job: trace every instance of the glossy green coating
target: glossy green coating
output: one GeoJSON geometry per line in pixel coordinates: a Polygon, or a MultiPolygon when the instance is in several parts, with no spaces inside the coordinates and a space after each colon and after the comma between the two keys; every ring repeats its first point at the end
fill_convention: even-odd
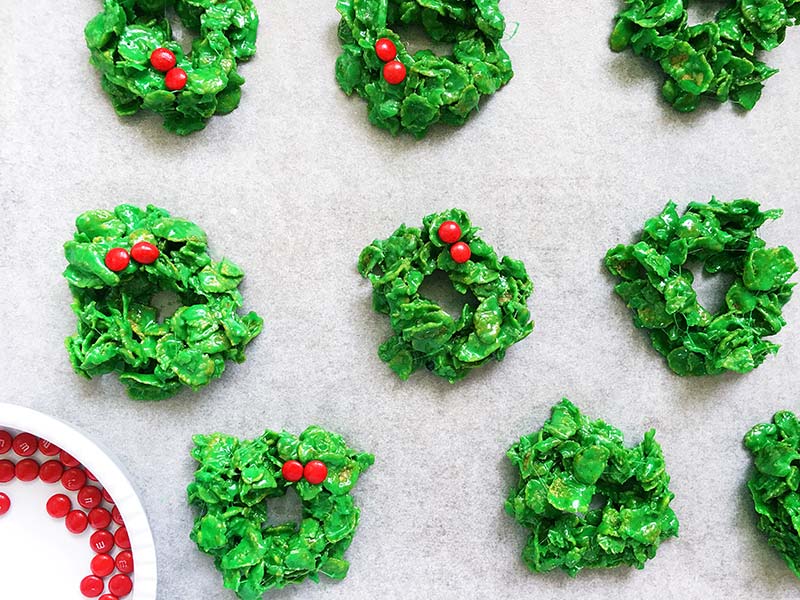
{"type": "Polygon", "coordinates": [[[461,126],[476,109],[482,97],[492,95],[513,77],[510,58],[500,44],[505,28],[505,20],[496,0],[337,0],[337,9],[342,16],[338,32],[343,51],[335,63],[336,78],[343,91],[349,95],[355,92],[367,101],[369,119],[373,124],[394,134],[404,130],[421,139],[435,122],[461,126]],[[387,84],[382,75],[383,62],[376,55],[375,44],[379,38],[387,38],[393,41],[398,50],[397,59],[407,67],[406,79],[398,85],[387,84]],[[453,44],[452,54],[439,57],[428,49],[409,54],[397,31],[410,26],[419,26],[435,41],[453,44]]]}
{"type": "Polygon", "coordinates": [[[239,106],[244,79],[237,71],[238,62],[246,60],[255,55],[258,15],[252,0],[104,0],[102,11],[88,23],[85,29],[85,40],[91,52],[91,63],[102,73],[102,86],[109,96],[117,113],[122,116],[132,115],[141,110],[149,110],[163,115],[165,128],[182,136],[203,129],[210,117],[229,113],[239,106]],[[165,85],[165,75],[150,65],[150,53],[161,46],[175,53],[178,67],[184,70],[188,77],[185,89],[170,92],[165,85]],[[174,9],[184,28],[197,34],[189,54],[185,54],[179,43],[173,40],[171,26],[167,16],[167,9],[174,9]]]}
{"type": "Polygon", "coordinates": [[[234,591],[241,600],[258,600],[266,590],[280,588],[309,578],[316,582],[320,573],[334,579],[344,579],[350,566],[343,556],[354,536],[360,513],[350,493],[362,472],[374,463],[374,456],[350,449],[342,437],[312,425],[298,437],[290,433],[269,431],[254,440],[241,440],[225,434],[195,435],[192,456],[200,464],[187,491],[189,502],[200,509],[190,536],[201,551],[214,557],[215,564],[222,573],[225,587],[234,591]],[[282,496],[293,486],[302,503],[302,522],[268,525],[268,499],[282,496]],[[321,460],[328,468],[327,479],[320,484],[313,485],[303,479],[294,483],[286,481],[281,474],[282,465],[289,460],[297,460],[304,464],[312,460],[321,460]]]}
{"type": "Polygon", "coordinates": [[[508,348],[531,333],[534,325],[526,303],[534,287],[522,262],[506,256],[499,260],[493,248],[476,235],[480,228],[472,226],[466,211],[453,209],[426,216],[421,229],[402,225],[387,239],[374,241],[361,252],[358,263],[359,273],[373,284],[373,309],[389,316],[394,335],[379,347],[379,356],[405,381],[414,371],[423,366],[452,382],[463,378],[468,372],[492,359],[502,360],[508,348]],[[455,290],[462,294],[472,293],[479,302],[476,308],[465,302],[459,319],[454,319],[437,304],[418,293],[423,280],[438,269],[446,273],[455,290]],[[471,250],[471,259],[461,264],[455,263],[436,232],[444,221],[454,221],[459,224],[462,234],[460,240],[467,243],[471,250]]]}
{"type": "Polygon", "coordinates": [[[717,13],[714,21],[689,26],[687,10],[690,0],[625,0],[627,7],[618,14],[610,40],[611,49],[618,52],[630,47],[636,54],[657,62],[667,77],[662,88],[663,97],[678,111],[687,112],[695,110],[703,97],[722,102],[729,100],[748,110],[752,109],[761,96],[764,81],[778,72],[756,58],[760,52],[773,50],[784,41],[787,27],[797,24],[800,14],[800,4],[793,0],[733,0],[717,13]]]}
{"type": "Polygon", "coordinates": [[[226,259],[216,262],[208,255],[206,233],[194,223],[170,216],[165,210],[152,206],[143,209],[129,205],[119,205],[112,211],[91,209],[77,217],[75,237],[63,246],[69,264],[64,272],[74,298],[72,307],[78,319],[77,332],[65,340],[73,367],[77,373],[88,378],[116,371],[131,397],[140,400],[160,400],[174,395],[186,386],[196,390],[222,375],[227,360],[242,362],[246,345],[261,332],[263,321],[256,313],[237,314],[243,300],[238,287],[244,275],[243,271],[226,259]],[[120,247],[129,251],[133,245],[144,240],[159,248],[160,256],[151,264],[140,264],[132,259],[126,269],[118,273],[107,269],[104,259],[108,249],[120,247]],[[183,305],[162,321],[152,302],[153,296],[162,291],[174,292],[183,305]]]}
{"type": "Polygon", "coordinates": [[[654,557],[661,541],[678,535],[678,519],[669,505],[674,496],[668,488],[669,480],[660,446],[655,440],[655,430],[648,431],[638,445],[629,448],[625,446],[622,432],[600,420],[592,421],[567,399],[563,399],[552,408],[552,415],[539,431],[523,437],[508,450],[507,456],[521,475],[505,503],[506,511],[531,533],[521,556],[532,572],[544,572],[559,568],[574,577],[583,568],[609,568],[625,564],[642,569],[647,560],[654,557]]]}
{"type": "Polygon", "coordinates": [[[755,511],[759,515],[758,528],[768,536],[768,541],[781,555],[794,574],[800,579],[800,463],[800,420],[791,411],[780,411],[774,415],[771,423],[756,424],[745,436],[744,443],[753,456],[755,469],[747,484],[753,498],[755,511]]]}
{"type": "Polygon", "coordinates": [[[797,268],[793,255],[786,247],[766,248],[766,243],[757,234],[758,228],[768,220],[780,218],[782,210],[760,211],[758,203],[746,198],[725,203],[713,199],[708,204],[692,202],[682,216],[678,215],[675,203],[669,202],[661,214],[647,221],[638,241],[631,245],[619,245],[608,251],[604,261],[608,270],[621,280],[614,289],[633,312],[635,327],[648,329],[653,347],[667,358],[668,366],[679,375],[707,375],[731,371],[746,373],[760,365],[768,355],[776,353],[780,346],[762,338],[778,333],[785,324],[781,309],[790,299],[794,284],[786,283],[797,268]],[[707,273],[727,273],[735,277],[725,296],[725,305],[719,313],[712,314],[698,303],[693,286],[694,276],[687,264],[696,260],[707,273]]]}

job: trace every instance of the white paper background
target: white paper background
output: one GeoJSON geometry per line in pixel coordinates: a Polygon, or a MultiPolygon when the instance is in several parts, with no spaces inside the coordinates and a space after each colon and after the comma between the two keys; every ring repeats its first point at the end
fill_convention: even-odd
{"type": "Polygon", "coordinates": [[[365,103],[342,95],[333,78],[338,20],[333,0],[257,2],[262,18],[258,56],[240,70],[247,79],[241,108],[187,139],[167,134],[154,117],[117,118],[101,90],[81,33],[101,2],[0,1],[0,140],[0,331],[1,398],[64,417],[114,449],[136,478],[152,522],[159,551],[161,600],[229,599],[210,560],[187,539],[193,516],[183,492],[194,470],[188,455],[191,434],[218,430],[253,437],[266,427],[299,431],[312,422],[340,432],[357,448],[372,451],[378,460],[355,489],[363,520],[348,556],[353,568],[345,582],[309,583],[269,595],[278,599],[393,598],[797,598],[799,583],[760,536],[744,486],[749,462],[740,440],[749,427],[782,408],[798,410],[797,385],[800,368],[800,300],[787,306],[781,353],[749,375],[684,380],[672,375],[633,324],[600,263],[607,248],[632,236],[666,202],[750,196],[788,213],[762,231],[768,242],[800,248],[798,197],[800,29],[766,60],[780,69],[755,110],[746,116],[726,105],[678,116],[657,97],[661,80],[653,66],[629,54],[613,55],[606,47],[617,2],[562,3],[503,0],[502,9],[518,34],[505,44],[518,75],[462,129],[439,129],[422,142],[393,137],[367,124],[365,103]],[[206,227],[214,254],[229,257],[245,269],[245,305],[266,317],[265,331],[248,350],[248,360],[202,392],[155,405],[128,401],[113,376],[86,383],[71,372],[62,342],[74,329],[61,249],[79,212],[122,202],[155,203],[206,227]],[[503,452],[519,436],[537,428],[564,394],[591,415],[608,419],[637,442],[647,428],[656,427],[673,481],[682,538],[665,543],[645,570],[539,575],[528,573],[519,557],[525,534],[501,508],[514,476],[503,452]],[[370,310],[370,288],[354,271],[359,250],[374,238],[387,236],[399,223],[418,224],[427,213],[456,205],[465,208],[499,252],[524,260],[537,287],[530,303],[538,326],[530,338],[510,350],[506,359],[453,386],[423,372],[401,383],[375,354],[388,332],[386,320],[370,310]]]}

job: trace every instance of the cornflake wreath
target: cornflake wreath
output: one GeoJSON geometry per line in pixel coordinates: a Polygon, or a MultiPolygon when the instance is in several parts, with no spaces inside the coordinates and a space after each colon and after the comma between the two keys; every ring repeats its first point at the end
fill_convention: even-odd
{"type": "Polygon", "coordinates": [[[758,52],[774,50],[784,41],[787,28],[797,24],[800,14],[800,4],[792,0],[730,0],[727,6],[718,12],[714,21],[689,26],[687,8],[690,0],[626,0],[627,9],[619,13],[610,41],[612,50],[621,51],[630,47],[635,53],[658,63],[667,77],[662,88],[662,95],[677,111],[686,112],[695,110],[704,96],[722,103],[729,100],[748,110],[753,108],[761,96],[764,81],[778,72],[756,58],[758,52]]]}
{"type": "Polygon", "coordinates": [[[102,73],[102,86],[109,96],[117,113],[122,116],[132,115],[142,109],[155,112],[164,116],[164,127],[171,132],[184,135],[203,129],[211,116],[230,113],[239,105],[243,80],[237,70],[238,63],[255,55],[258,16],[252,0],[104,0],[103,11],[91,20],[85,28],[86,42],[91,52],[91,63],[102,73]],[[173,39],[170,23],[166,16],[167,8],[174,8],[184,27],[200,35],[193,40],[191,52],[186,56],[178,42],[173,39]]]}
{"type": "Polygon", "coordinates": [[[760,365],[768,355],[778,352],[779,345],[762,338],[777,334],[785,324],[781,309],[791,298],[793,285],[786,282],[797,269],[792,252],[784,246],[769,249],[756,232],[767,220],[780,218],[782,210],[760,211],[757,202],[745,198],[725,203],[712,199],[708,204],[692,202],[682,216],[678,215],[675,203],[669,202],[661,214],[648,220],[638,242],[632,245],[619,245],[608,251],[605,261],[608,270],[622,281],[614,287],[617,293],[634,313],[634,326],[648,330],[653,347],[666,358],[670,368],[679,375],[708,375],[731,371],[746,373],[760,365]],[[727,273],[735,278],[725,295],[725,305],[719,313],[713,314],[700,305],[693,287],[694,275],[687,265],[687,261],[699,261],[706,273],[727,273]]]}
{"type": "Polygon", "coordinates": [[[669,505],[675,496],[668,488],[670,478],[666,471],[661,447],[655,440],[655,430],[647,431],[642,442],[631,448],[625,446],[622,432],[600,420],[591,421],[566,399],[552,407],[552,416],[539,431],[523,437],[508,450],[507,456],[520,473],[519,480],[506,501],[505,508],[530,534],[521,556],[531,571],[544,572],[559,568],[574,577],[583,568],[609,568],[625,564],[641,569],[647,560],[654,557],[662,541],[678,535],[678,519],[669,505]]]}
{"type": "Polygon", "coordinates": [[[753,457],[755,469],[747,484],[753,499],[755,512],[759,515],[758,528],[767,535],[769,545],[779,552],[794,575],[800,578],[800,523],[797,518],[800,501],[797,491],[800,484],[800,469],[796,463],[800,458],[800,420],[790,411],[780,411],[774,415],[771,423],[756,424],[746,435],[743,442],[753,457]]]}
{"type": "Polygon", "coordinates": [[[312,425],[298,437],[290,433],[269,431],[254,440],[247,441],[219,433],[194,436],[193,458],[200,463],[193,482],[188,487],[189,502],[200,509],[190,536],[201,551],[214,557],[216,567],[222,572],[225,587],[236,592],[240,600],[258,600],[266,590],[278,588],[310,578],[316,582],[320,573],[334,579],[344,579],[350,566],[343,556],[354,536],[360,513],[350,493],[361,475],[374,461],[374,456],[350,449],[342,437],[312,425]],[[290,522],[268,526],[268,499],[282,496],[293,486],[302,502],[302,520],[300,524],[290,522]]]}
{"type": "Polygon", "coordinates": [[[243,302],[238,287],[244,276],[243,271],[228,260],[214,261],[209,257],[205,232],[194,223],[172,217],[164,210],[151,205],[145,209],[123,204],[110,211],[93,209],[77,217],[74,239],[64,244],[65,255],[69,264],[64,272],[74,299],[72,307],[78,319],[77,332],[65,340],[74,371],[88,378],[116,371],[132,399],[159,400],[172,396],[186,386],[196,390],[222,375],[227,361],[243,362],[246,345],[261,332],[263,321],[254,311],[242,316],[237,313],[243,302]],[[183,305],[162,321],[152,302],[153,295],[163,291],[175,292],[183,305]]]}
{"type": "Polygon", "coordinates": [[[367,101],[369,119],[373,124],[394,134],[404,130],[421,139],[435,122],[461,126],[478,107],[481,97],[493,94],[513,77],[511,61],[500,43],[505,30],[505,20],[496,0],[337,0],[337,9],[342,15],[338,31],[343,50],[336,63],[336,79],[347,96],[355,92],[367,101]],[[452,55],[438,56],[428,49],[410,55],[395,29],[404,26],[421,26],[434,41],[453,44],[452,55]]]}
{"type": "Polygon", "coordinates": [[[361,252],[358,263],[359,273],[373,284],[373,309],[389,316],[394,335],[379,347],[379,356],[405,381],[414,371],[423,366],[452,382],[463,378],[468,372],[492,359],[502,360],[508,348],[530,334],[534,326],[526,303],[534,288],[522,262],[505,256],[500,260],[493,249],[476,235],[480,228],[472,226],[466,211],[452,209],[441,213],[425,216],[422,229],[402,225],[387,239],[374,241],[361,252]],[[452,317],[437,304],[421,295],[418,290],[424,279],[437,270],[446,273],[455,290],[461,294],[472,293],[480,304],[475,308],[466,302],[458,319],[452,317]]]}

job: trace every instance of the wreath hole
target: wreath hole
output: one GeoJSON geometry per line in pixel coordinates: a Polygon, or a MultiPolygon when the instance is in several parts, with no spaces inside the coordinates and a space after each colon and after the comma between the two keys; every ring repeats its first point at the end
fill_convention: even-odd
{"type": "Polygon", "coordinates": [[[464,305],[467,304],[476,309],[480,303],[470,290],[465,294],[459,293],[453,286],[447,273],[438,269],[431,274],[425,277],[418,290],[421,296],[439,305],[440,308],[447,313],[455,320],[459,319],[462,313],[464,305]]]}
{"type": "Polygon", "coordinates": [[[690,259],[684,265],[685,269],[691,271],[694,277],[693,288],[697,296],[697,300],[700,305],[712,314],[717,314],[725,308],[725,297],[728,290],[735,281],[735,275],[725,272],[709,273],[704,269],[702,261],[690,259]]]}
{"type": "Polygon", "coordinates": [[[189,55],[192,49],[193,40],[198,37],[198,32],[186,26],[175,11],[174,6],[169,6],[165,12],[165,17],[169,22],[172,33],[172,40],[180,45],[185,55],[189,55]]]}
{"type": "Polygon", "coordinates": [[[718,13],[723,9],[731,5],[730,0],[698,0],[697,2],[686,2],[686,8],[688,20],[687,22],[689,26],[692,26],[704,23],[714,22],[718,13]]]}
{"type": "Polygon", "coordinates": [[[171,290],[160,290],[151,297],[150,305],[157,310],[158,323],[164,323],[165,320],[173,315],[177,309],[184,305],[177,293],[171,290]]]}
{"type": "Polygon", "coordinates": [[[302,501],[293,486],[286,488],[285,493],[279,496],[271,497],[264,501],[268,502],[267,517],[267,523],[265,527],[270,528],[288,525],[293,525],[295,531],[298,531],[303,519],[303,512],[302,501]]]}
{"type": "Polygon", "coordinates": [[[454,47],[452,42],[439,41],[433,40],[422,24],[417,23],[411,24],[398,23],[392,26],[393,30],[400,36],[403,46],[412,57],[419,51],[424,50],[429,50],[438,56],[452,56],[454,47]]]}

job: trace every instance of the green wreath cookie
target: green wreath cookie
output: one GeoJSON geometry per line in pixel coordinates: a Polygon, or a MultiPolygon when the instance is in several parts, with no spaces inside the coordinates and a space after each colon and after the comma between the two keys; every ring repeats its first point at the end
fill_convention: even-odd
{"type": "Polygon", "coordinates": [[[618,14],[610,42],[613,51],[621,51],[630,47],[636,54],[657,62],[667,77],[662,88],[663,97],[679,112],[695,111],[703,96],[721,102],[729,100],[748,110],[752,109],[760,98],[765,80],[778,72],[756,58],[759,52],[773,50],[784,41],[787,27],[795,25],[800,17],[800,4],[792,0],[731,0],[716,16],[715,21],[689,26],[687,8],[690,0],[626,0],[627,9],[618,14]]]}
{"type": "Polygon", "coordinates": [[[466,212],[456,209],[425,216],[422,229],[401,225],[387,240],[376,240],[361,252],[358,264],[359,273],[373,284],[373,309],[389,316],[394,335],[379,347],[379,356],[405,381],[414,371],[423,366],[452,382],[463,378],[468,372],[492,359],[502,360],[508,348],[530,334],[534,326],[526,302],[534,288],[522,262],[505,256],[500,260],[493,249],[476,235],[480,228],[472,226],[466,212]],[[460,316],[456,320],[434,302],[418,293],[423,280],[438,269],[446,273],[455,290],[462,294],[472,293],[478,302],[477,308],[465,302],[460,316]]]}
{"type": "Polygon", "coordinates": [[[790,411],[780,411],[773,416],[772,423],[757,424],[745,435],[744,444],[753,455],[755,470],[747,484],[753,499],[755,511],[759,515],[758,528],[768,536],[768,543],[779,552],[793,573],[800,579],[800,495],[798,491],[800,484],[800,467],[796,464],[800,457],[800,420],[790,411]]]}
{"type": "Polygon", "coordinates": [[[654,557],[662,541],[678,535],[678,520],[669,505],[675,496],[668,488],[670,478],[666,471],[661,447],[655,440],[655,430],[648,431],[638,445],[626,448],[622,432],[600,420],[592,421],[585,416],[566,398],[552,408],[552,416],[539,431],[523,437],[508,450],[507,456],[520,473],[519,480],[506,501],[505,508],[530,534],[521,557],[532,571],[544,572],[559,568],[573,576],[585,568],[607,568],[626,565],[644,568],[645,562],[654,557]]]}
{"type": "Polygon", "coordinates": [[[350,494],[361,473],[374,463],[374,456],[350,449],[340,435],[312,426],[298,436],[270,431],[251,441],[242,441],[224,434],[195,435],[192,455],[200,464],[188,489],[189,502],[200,509],[190,536],[201,551],[214,557],[215,564],[222,573],[225,587],[236,592],[240,600],[258,600],[266,590],[280,588],[309,578],[316,582],[320,573],[334,579],[344,579],[350,566],[343,557],[354,536],[360,513],[350,494]],[[268,525],[268,499],[282,496],[293,486],[302,502],[302,522],[268,525]]]}
{"type": "Polygon", "coordinates": [[[403,129],[420,139],[432,124],[439,122],[461,126],[478,107],[481,97],[493,94],[513,77],[510,59],[500,44],[505,28],[505,20],[495,0],[337,0],[337,9],[342,15],[338,33],[343,49],[336,63],[336,78],[343,91],[349,95],[355,92],[367,101],[369,118],[373,124],[394,134],[403,129]],[[408,26],[421,26],[434,41],[453,44],[452,55],[438,56],[428,49],[410,55],[396,31],[408,26]]]}
{"type": "Polygon", "coordinates": [[[65,255],[69,264],[64,272],[74,298],[73,309],[78,318],[77,333],[65,340],[73,367],[77,373],[88,378],[116,371],[131,397],[142,400],[160,400],[172,396],[186,386],[196,390],[222,375],[227,361],[243,362],[246,345],[261,332],[263,320],[253,312],[240,316],[237,311],[243,303],[238,287],[244,275],[243,271],[226,259],[216,262],[207,253],[206,233],[190,221],[171,217],[165,210],[150,205],[145,210],[129,205],[119,205],[113,211],[91,210],[77,217],[74,239],[65,243],[65,255]],[[182,304],[172,315],[162,319],[152,304],[153,295],[163,291],[175,292],[182,304]]]}
{"type": "Polygon", "coordinates": [[[767,220],[780,218],[782,210],[759,211],[759,203],[746,199],[723,203],[713,199],[708,204],[692,202],[682,216],[678,215],[675,204],[670,201],[659,216],[647,220],[638,242],[631,245],[619,245],[607,252],[605,263],[610,272],[621,280],[614,289],[633,312],[635,327],[648,329],[653,347],[667,358],[668,366],[679,375],[697,375],[718,374],[726,371],[749,372],[762,363],[767,355],[777,353],[779,346],[763,338],[779,332],[785,324],[781,310],[791,297],[793,285],[786,282],[797,269],[792,253],[784,246],[769,249],[756,232],[767,220]],[[725,295],[725,307],[714,315],[699,304],[692,285],[694,278],[688,261],[699,261],[706,273],[728,273],[736,278],[725,295]]]}
{"type": "Polygon", "coordinates": [[[110,97],[117,113],[122,116],[133,115],[141,109],[152,111],[163,115],[165,128],[182,136],[203,129],[212,115],[229,113],[238,107],[244,80],[237,72],[237,63],[254,56],[258,16],[252,0],[104,0],[103,11],[91,20],[85,28],[86,42],[91,52],[91,63],[102,73],[102,86],[110,97]],[[198,33],[192,44],[192,51],[186,56],[178,42],[173,39],[166,9],[174,9],[186,29],[198,33]]]}

